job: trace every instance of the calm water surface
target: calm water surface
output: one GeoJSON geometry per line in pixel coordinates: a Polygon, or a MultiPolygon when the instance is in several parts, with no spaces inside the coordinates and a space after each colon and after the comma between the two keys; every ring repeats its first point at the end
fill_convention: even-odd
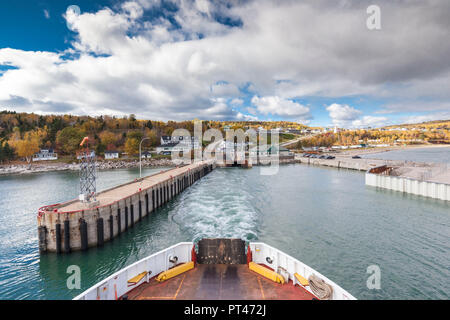
{"type": "Polygon", "coordinates": [[[361,157],[367,158],[389,160],[400,160],[422,162],[430,162],[445,163],[450,164],[450,145],[445,147],[419,148],[408,149],[404,150],[397,150],[372,154],[368,154],[361,157]]]}
{"type": "MultiPolygon", "coordinates": [[[[316,269],[360,299],[450,299],[450,242],[450,210],[447,202],[372,188],[364,186],[364,174],[359,172],[297,165],[280,166],[279,174],[272,176],[261,176],[258,167],[248,170],[236,168],[217,169],[170,202],[166,207],[152,214],[130,230],[99,249],[59,256],[52,254],[39,255],[36,226],[36,209],[41,205],[54,203],[77,197],[78,173],[65,172],[5,177],[0,177],[0,299],[69,299],[116,271],[150,254],[181,241],[191,241],[206,237],[238,237],[248,240],[260,240],[284,251],[316,269]],[[66,289],[67,267],[74,264],[80,265],[82,273],[82,290],[70,290],[66,289]],[[381,290],[369,290],[366,286],[368,266],[374,264],[381,268],[381,290]]],[[[137,169],[99,172],[99,190],[137,177],[137,169]]],[[[156,170],[146,170],[146,175],[156,170]]]]}

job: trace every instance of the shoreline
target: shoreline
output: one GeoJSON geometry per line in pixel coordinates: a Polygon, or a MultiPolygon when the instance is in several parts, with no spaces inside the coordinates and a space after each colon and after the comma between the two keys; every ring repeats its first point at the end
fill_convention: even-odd
{"type": "Polygon", "coordinates": [[[335,152],[342,155],[353,155],[357,154],[362,155],[377,154],[386,152],[404,150],[417,149],[446,148],[450,148],[450,144],[425,144],[423,145],[417,145],[397,146],[393,146],[377,148],[354,149],[339,150],[339,151],[335,152]]]}
{"type": "MultiPolygon", "coordinates": [[[[29,164],[19,163],[4,164],[0,166],[0,176],[17,175],[22,175],[38,173],[65,171],[79,171],[80,164],[75,162],[69,163],[57,162],[45,163],[39,162],[41,163],[32,163],[31,168],[29,164]]],[[[350,157],[357,154],[362,156],[366,155],[377,154],[393,151],[414,149],[437,148],[450,148],[450,145],[436,144],[427,144],[423,145],[392,146],[380,148],[354,149],[339,150],[331,153],[343,157],[350,157]]],[[[139,160],[103,160],[98,162],[97,170],[107,170],[122,169],[139,168],[139,160]]],[[[176,165],[169,159],[142,159],[142,168],[175,167],[176,165]]],[[[380,159],[364,158],[366,160],[378,160],[380,159]]],[[[291,162],[285,162],[288,163],[293,163],[297,162],[295,159],[291,162]]]]}
{"type": "MultiPolygon", "coordinates": [[[[0,176],[17,175],[24,175],[29,174],[50,172],[67,171],[80,171],[80,164],[74,162],[70,163],[54,162],[52,163],[32,163],[31,169],[29,164],[18,163],[0,165],[0,176]]],[[[97,170],[107,170],[122,169],[139,168],[139,160],[133,160],[127,161],[121,160],[119,161],[97,161],[97,170]]],[[[175,167],[174,163],[169,159],[148,160],[144,159],[142,162],[142,168],[175,167]]]]}

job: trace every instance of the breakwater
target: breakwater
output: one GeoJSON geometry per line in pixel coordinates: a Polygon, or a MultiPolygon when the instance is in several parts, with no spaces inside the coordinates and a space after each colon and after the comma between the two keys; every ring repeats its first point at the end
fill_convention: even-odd
{"type": "Polygon", "coordinates": [[[393,168],[386,166],[382,166],[371,169],[365,173],[365,184],[369,186],[382,188],[410,194],[418,195],[435,199],[450,201],[450,184],[446,183],[422,180],[410,178],[409,177],[397,176],[392,175],[393,168]]]}
{"type": "Polygon", "coordinates": [[[365,171],[369,170],[369,169],[385,163],[385,160],[360,159],[353,159],[349,157],[339,157],[339,156],[334,159],[323,159],[303,157],[296,154],[296,159],[299,163],[311,165],[332,167],[346,169],[365,171]]]}
{"type": "Polygon", "coordinates": [[[215,165],[212,161],[204,161],[168,170],[103,191],[96,195],[96,201],[91,203],[85,203],[79,200],[73,200],[60,204],[45,206],[38,210],[38,235],[40,252],[70,253],[71,251],[86,250],[90,247],[102,245],[125,231],[153,211],[167,202],[214,169],[215,165]]]}
{"type": "Polygon", "coordinates": [[[323,166],[362,171],[366,171],[365,180],[365,184],[369,186],[376,187],[443,200],[450,201],[450,170],[447,165],[442,164],[418,162],[395,160],[369,159],[355,159],[348,157],[337,156],[335,159],[323,159],[303,157],[295,157],[300,163],[319,166],[323,166]]]}
{"type": "MultiPolygon", "coordinates": [[[[61,171],[80,171],[80,164],[75,162],[71,163],[50,162],[50,163],[41,162],[39,163],[34,163],[30,166],[29,164],[12,164],[0,165],[0,175],[11,175],[16,174],[20,175],[33,173],[37,173],[61,171]]],[[[97,170],[123,169],[128,168],[139,168],[139,160],[115,160],[113,161],[103,160],[96,163],[97,170]]],[[[170,167],[174,166],[172,161],[169,159],[142,159],[142,168],[151,167],[170,167]]]]}

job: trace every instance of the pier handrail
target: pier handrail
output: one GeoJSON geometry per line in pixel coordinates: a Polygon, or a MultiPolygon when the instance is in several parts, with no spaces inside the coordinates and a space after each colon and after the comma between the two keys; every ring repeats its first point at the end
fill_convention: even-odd
{"type": "Polygon", "coordinates": [[[47,209],[58,206],[59,204],[60,206],[60,203],[56,203],[58,204],[48,205],[44,206],[39,208],[38,211],[38,216],[41,217],[44,213],[50,211],[48,210],[47,209]]]}

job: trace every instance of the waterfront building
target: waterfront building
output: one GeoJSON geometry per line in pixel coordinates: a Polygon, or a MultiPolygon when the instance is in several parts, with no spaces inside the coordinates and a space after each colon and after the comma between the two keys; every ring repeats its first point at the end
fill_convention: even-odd
{"type": "Polygon", "coordinates": [[[194,149],[199,149],[200,145],[198,138],[194,136],[161,136],[161,145],[156,148],[157,154],[164,154],[169,155],[173,152],[189,152],[194,149]]]}
{"type": "Polygon", "coordinates": [[[105,151],[105,159],[118,159],[119,157],[119,152],[117,151],[105,151]]]}
{"type": "Polygon", "coordinates": [[[35,161],[36,161],[57,160],[58,158],[57,152],[56,154],[53,150],[54,149],[41,149],[39,153],[34,154],[32,160],[35,161]]]}

